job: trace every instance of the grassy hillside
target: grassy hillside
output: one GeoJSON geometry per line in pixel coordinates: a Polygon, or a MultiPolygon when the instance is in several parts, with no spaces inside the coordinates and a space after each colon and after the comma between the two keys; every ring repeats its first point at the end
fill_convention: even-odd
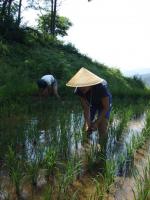
{"type": "Polygon", "coordinates": [[[119,97],[124,96],[145,96],[150,94],[150,92],[138,78],[131,78],[123,77],[119,70],[115,69],[111,69],[99,63],[94,62],[86,56],[81,54],[70,44],[66,45],[61,44],[59,41],[55,41],[38,39],[34,37],[28,37],[25,42],[21,44],[19,43],[9,42],[9,43],[1,39],[0,44],[0,98],[2,99],[9,98],[13,99],[35,95],[37,94],[37,87],[36,82],[42,75],[50,73],[54,75],[57,79],[59,84],[59,91],[62,96],[66,96],[68,94],[73,91],[71,89],[65,86],[65,84],[81,67],[85,67],[108,81],[112,94],[119,97]]]}

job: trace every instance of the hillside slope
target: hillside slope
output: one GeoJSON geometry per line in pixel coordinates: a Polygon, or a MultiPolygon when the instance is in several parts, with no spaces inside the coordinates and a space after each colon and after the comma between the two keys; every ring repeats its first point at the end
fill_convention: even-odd
{"type": "Polygon", "coordinates": [[[66,82],[82,67],[85,67],[98,75],[103,78],[106,79],[109,84],[112,94],[116,96],[142,96],[149,95],[150,93],[139,79],[135,79],[124,77],[119,70],[107,67],[102,64],[93,61],[86,56],[81,54],[70,44],[64,45],[59,42],[52,42],[50,41],[42,43],[36,42],[27,42],[26,44],[14,43],[9,43],[1,40],[0,45],[0,94],[1,98],[7,97],[8,98],[26,96],[30,95],[35,95],[37,92],[37,87],[36,82],[42,75],[50,73],[54,75],[58,80],[60,93],[63,96],[71,92],[71,90],[65,86],[66,82]]]}

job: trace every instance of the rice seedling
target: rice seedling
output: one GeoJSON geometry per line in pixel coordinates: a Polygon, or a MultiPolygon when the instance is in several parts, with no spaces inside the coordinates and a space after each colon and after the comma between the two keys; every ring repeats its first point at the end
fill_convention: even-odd
{"type": "Polygon", "coordinates": [[[23,174],[21,168],[21,162],[16,156],[16,155],[11,146],[9,146],[8,151],[6,155],[6,165],[9,175],[10,178],[15,187],[17,197],[19,198],[20,194],[20,184],[23,177],[23,174]]]}
{"type": "Polygon", "coordinates": [[[133,135],[129,144],[126,144],[126,169],[129,170],[130,168],[130,173],[132,168],[134,155],[138,149],[142,147],[145,143],[146,139],[150,137],[149,136],[150,132],[149,134],[150,128],[149,130],[150,125],[149,127],[150,124],[148,124],[149,114],[147,114],[147,119],[145,123],[146,123],[145,126],[145,127],[140,134],[136,135],[137,136],[133,135]]]}
{"type": "Polygon", "coordinates": [[[78,130],[80,131],[76,130],[74,133],[73,138],[74,142],[73,140],[74,150],[77,151],[78,151],[78,149],[79,143],[80,145],[83,137],[82,134],[82,131],[78,130]]]}
{"type": "Polygon", "coordinates": [[[146,117],[145,128],[144,128],[142,133],[146,140],[147,139],[150,137],[150,114],[147,110],[146,117]]]}
{"type": "Polygon", "coordinates": [[[131,137],[134,139],[128,144],[126,144],[126,154],[125,169],[125,174],[129,174],[127,175],[131,174],[133,165],[134,157],[134,155],[136,151],[138,146],[137,142],[140,141],[139,138],[135,140],[135,137],[131,137]]]}
{"type": "Polygon", "coordinates": [[[136,185],[136,190],[137,191],[133,190],[134,198],[136,200],[146,200],[150,199],[150,157],[148,160],[147,166],[146,166],[144,170],[143,168],[143,176],[137,171],[135,175],[134,173],[135,182],[136,180],[135,187],[136,185]]]}
{"type": "Polygon", "coordinates": [[[117,126],[115,128],[114,133],[115,131],[116,140],[118,141],[123,132],[127,128],[127,124],[131,118],[131,117],[133,113],[131,109],[129,109],[124,111],[123,111],[119,113],[119,119],[118,123],[119,122],[117,126]]]}
{"type": "Polygon", "coordinates": [[[6,156],[5,161],[6,165],[9,172],[11,172],[16,166],[16,162],[17,160],[16,155],[14,151],[10,145],[8,148],[8,153],[7,151],[5,158],[6,156]]]}
{"type": "Polygon", "coordinates": [[[71,185],[76,179],[78,175],[81,171],[82,162],[80,161],[79,161],[75,163],[74,160],[75,159],[72,159],[68,161],[65,168],[65,173],[62,174],[57,177],[58,183],[58,199],[62,199],[62,197],[66,197],[63,199],[67,199],[68,198],[68,194],[69,188],[71,185]]]}
{"type": "Polygon", "coordinates": [[[132,136],[131,141],[128,145],[126,142],[127,156],[128,158],[132,159],[134,154],[136,151],[138,149],[143,146],[147,138],[149,138],[150,132],[150,128],[149,117],[150,115],[148,114],[147,113],[147,118],[146,122],[145,127],[142,131],[141,134],[136,135],[136,136],[134,135],[132,136]]]}
{"type": "Polygon", "coordinates": [[[135,151],[143,146],[145,142],[145,138],[143,134],[142,134],[144,132],[141,132],[141,134],[139,136],[138,136],[133,135],[132,137],[132,141],[131,139],[133,149],[135,149],[135,151]]]}
{"type": "Polygon", "coordinates": [[[92,197],[89,199],[96,200],[101,200],[105,199],[106,193],[108,193],[112,184],[113,184],[115,178],[115,174],[116,164],[113,160],[107,160],[105,161],[106,165],[105,169],[104,174],[100,174],[96,176],[97,177],[93,179],[94,185],[95,183],[96,190],[94,196],[90,196],[92,197]]]}
{"type": "Polygon", "coordinates": [[[92,172],[96,170],[96,167],[100,168],[98,170],[103,167],[102,165],[105,160],[104,156],[101,152],[101,149],[97,147],[98,146],[93,144],[91,145],[86,149],[85,150],[85,157],[87,170],[90,172],[92,172]]]}
{"type": "Polygon", "coordinates": [[[117,173],[119,176],[123,176],[125,171],[126,157],[125,155],[121,154],[118,159],[117,162],[117,167],[116,165],[117,169],[117,173]]]}
{"type": "Polygon", "coordinates": [[[71,198],[70,196],[68,200],[78,200],[79,199],[78,196],[78,190],[76,190],[71,196],[71,198]]]}
{"type": "Polygon", "coordinates": [[[58,142],[59,146],[59,154],[63,157],[61,158],[67,159],[67,156],[68,158],[70,151],[69,153],[69,149],[68,146],[69,148],[70,136],[68,134],[68,132],[69,134],[68,129],[65,119],[62,118],[59,125],[59,131],[58,129],[59,133],[59,138],[57,142],[58,142]]]}
{"type": "MultiPolygon", "coordinates": [[[[114,180],[116,173],[123,175],[126,165],[129,165],[137,148],[143,145],[145,140],[149,137],[150,131],[150,118],[147,112],[147,120],[145,124],[145,127],[140,135],[130,137],[131,143],[126,145],[124,152],[119,155],[121,156],[115,156],[109,160],[106,159],[108,152],[112,150],[111,155],[117,150],[117,145],[124,143],[120,139],[127,137],[121,137],[122,133],[125,132],[128,123],[135,109],[130,107],[122,110],[122,105],[121,110],[114,108],[109,128],[109,136],[110,146],[114,142],[112,149],[105,148],[97,149],[97,143],[101,143],[97,140],[97,133],[94,133],[90,139],[95,141],[91,146],[91,142],[88,149],[79,152],[83,142],[87,144],[88,140],[86,133],[83,132],[81,127],[83,122],[83,117],[78,107],[76,112],[76,106],[74,112],[73,107],[67,105],[57,111],[57,107],[56,102],[48,102],[46,106],[44,101],[34,105],[34,112],[32,108],[31,109],[23,123],[8,131],[8,134],[0,136],[0,146],[3,146],[3,143],[11,143],[14,148],[15,146],[15,152],[12,148],[6,157],[7,166],[11,173],[13,184],[17,187],[22,184],[20,180],[26,172],[34,189],[37,184],[39,173],[39,169],[43,167],[47,169],[47,177],[54,177],[54,184],[48,184],[48,188],[43,195],[46,200],[54,198],[58,195],[58,199],[78,199],[78,191],[73,191],[70,189],[74,182],[83,172],[85,167],[89,172],[93,172],[95,173],[103,171],[102,175],[94,180],[96,187],[96,192],[95,197],[90,198],[98,198],[103,200],[104,192],[108,192],[110,187],[114,180]],[[79,153],[80,159],[86,159],[86,167],[79,159],[73,160],[74,153],[76,155],[79,153]],[[17,151],[16,143],[20,145],[20,143],[24,145],[21,150],[17,151]],[[40,140],[42,130],[44,132],[43,141],[40,140]],[[21,134],[17,136],[13,133],[17,130],[21,134]],[[18,159],[19,165],[17,166],[14,158],[18,159]],[[114,118],[118,120],[118,123],[114,124],[114,118]],[[103,180],[103,185],[97,182],[103,180]],[[52,106],[51,103],[55,104],[55,110],[52,106]],[[43,109],[45,113],[45,117],[43,117],[43,109]],[[67,158],[71,159],[66,163],[67,158]],[[22,159],[23,164],[19,164],[22,159]],[[38,105],[41,106],[38,111],[38,105]],[[69,107],[69,111],[67,113],[66,111],[69,107]],[[115,143],[116,139],[120,141],[115,143]],[[24,173],[21,171],[26,170],[24,173]],[[111,159],[117,159],[114,161],[111,159]],[[9,142],[7,141],[9,137],[9,142]]],[[[11,106],[14,113],[17,106],[11,106]]],[[[6,151],[4,147],[3,152],[6,151]]],[[[5,126],[4,128],[3,127],[5,133],[5,126]]],[[[2,157],[3,153],[1,153],[2,157]]],[[[15,190],[19,190],[20,188],[15,190]]]]}
{"type": "Polygon", "coordinates": [[[17,197],[20,197],[20,187],[21,181],[23,177],[22,178],[22,174],[18,166],[17,169],[15,169],[12,171],[10,176],[12,181],[15,186],[16,193],[17,197]]]}
{"type": "Polygon", "coordinates": [[[25,165],[27,175],[29,175],[29,180],[30,180],[33,187],[33,188],[36,187],[37,183],[38,174],[39,170],[39,163],[37,159],[34,160],[29,162],[24,163],[26,164],[25,165]]]}
{"type": "Polygon", "coordinates": [[[116,169],[116,162],[113,160],[106,160],[106,164],[105,171],[103,177],[104,175],[104,182],[106,191],[109,191],[109,189],[111,185],[114,181],[116,169]]]}
{"type": "Polygon", "coordinates": [[[52,187],[49,185],[48,185],[45,190],[43,196],[43,200],[52,200],[53,199],[52,195],[53,191],[53,187],[52,187]]]}
{"type": "Polygon", "coordinates": [[[43,163],[44,161],[44,168],[45,166],[48,171],[47,172],[47,179],[48,181],[51,174],[53,176],[54,174],[54,170],[56,166],[57,162],[57,153],[55,149],[53,148],[48,147],[46,150],[44,159],[43,163]]]}
{"type": "MultiPolygon", "coordinates": [[[[94,200],[97,199],[104,199],[105,194],[108,192],[109,192],[109,190],[114,181],[116,174],[118,163],[118,162],[112,159],[108,160],[106,158],[106,147],[104,147],[104,150],[100,149],[100,151],[93,145],[87,153],[86,155],[88,168],[91,170],[89,171],[95,171],[95,163],[98,163],[99,170],[103,173],[100,175],[100,179],[102,180],[94,179],[93,180],[94,182],[96,187],[96,191],[95,195],[90,197],[90,199],[94,200]],[[102,181],[102,185],[101,183],[102,181]]],[[[122,155],[122,161],[120,158],[120,164],[123,165],[124,165],[125,161],[125,156],[122,155]]],[[[101,143],[105,143],[103,141],[100,137],[101,143]]],[[[105,144],[100,145],[103,147],[104,145],[105,144]]]]}
{"type": "Polygon", "coordinates": [[[96,190],[94,195],[90,197],[90,200],[104,200],[105,195],[106,191],[104,179],[104,177],[100,174],[95,177],[97,178],[93,178],[93,183],[95,184],[96,190]]]}

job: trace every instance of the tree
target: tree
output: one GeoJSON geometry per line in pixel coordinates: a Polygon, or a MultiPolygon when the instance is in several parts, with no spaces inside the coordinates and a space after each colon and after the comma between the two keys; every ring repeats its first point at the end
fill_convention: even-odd
{"type": "Polygon", "coordinates": [[[46,13],[50,13],[50,22],[49,27],[50,25],[50,30],[51,32],[49,33],[53,36],[57,35],[56,34],[56,23],[57,13],[57,9],[61,1],[62,0],[28,0],[34,9],[42,11],[46,11],[46,13]]]}
{"type": "Polygon", "coordinates": [[[11,13],[11,7],[13,0],[2,0],[0,4],[0,19],[1,21],[5,21],[6,19],[6,18],[10,17],[11,13]]]}
{"type": "Polygon", "coordinates": [[[8,40],[22,42],[24,39],[24,31],[22,27],[20,27],[21,20],[21,16],[22,0],[0,0],[0,35],[4,38],[8,40]]]}
{"type": "Polygon", "coordinates": [[[57,10],[57,0],[51,0],[51,33],[54,37],[56,33],[55,29],[56,27],[57,10]]]}
{"type": "Polygon", "coordinates": [[[1,0],[0,3],[0,23],[6,25],[7,23],[7,26],[9,21],[10,25],[12,23],[17,23],[19,27],[21,20],[21,14],[22,0],[1,0]]]}
{"type": "Polygon", "coordinates": [[[59,35],[61,36],[65,36],[67,35],[67,31],[72,25],[72,24],[69,20],[68,18],[61,16],[56,16],[55,18],[55,30],[54,34],[53,33],[54,30],[52,30],[54,27],[51,25],[53,24],[52,21],[54,19],[51,19],[52,15],[51,12],[50,14],[46,14],[40,17],[38,21],[38,26],[39,30],[40,30],[44,33],[51,34],[52,36],[56,35],[55,36],[59,35]]]}
{"type": "Polygon", "coordinates": [[[19,0],[18,11],[18,16],[17,21],[18,27],[20,25],[21,19],[21,10],[22,4],[22,0],[19,0]]]}

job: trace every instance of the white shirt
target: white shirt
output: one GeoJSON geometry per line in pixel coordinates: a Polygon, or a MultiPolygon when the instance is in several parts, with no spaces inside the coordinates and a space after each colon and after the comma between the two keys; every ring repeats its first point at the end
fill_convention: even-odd
{"type": "Polygon", "coordinates": [[[108,86],[108,84],[106,80],[104,78],[102,84],[104,86],[108,86]]]}
{"type": "Polygon", "coordinates": [[[55,79],[53,76],[54,75],[45,75],[40,78],[45,81],[48,85],[49,86],[51,86],[55,79]]]}

